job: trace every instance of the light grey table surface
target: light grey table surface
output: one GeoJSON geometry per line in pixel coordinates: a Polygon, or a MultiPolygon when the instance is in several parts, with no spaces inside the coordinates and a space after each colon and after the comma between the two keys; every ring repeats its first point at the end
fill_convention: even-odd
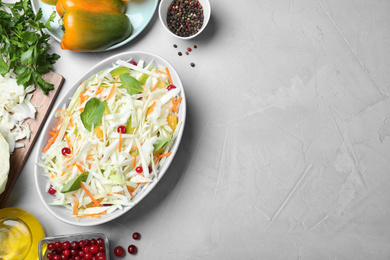
{"type": "Polygon", "coordinates": [[[38,151],[35,146],[23,170],[7,206],[25,208],[39,219],[48,235],[55,235],[95,231],[104,232],[110,237],[111,249],[117,245],[127,246],[134,243],[138,248],[138,254],[134,256],[126,255],[127,259],[390,259],[390,254],[390,17],[390,0],[341,0],[257,0],[239,1],[211,0],[212,14],[210,24],[199,37],[189,41],[177,40],[166,32],[159,20],[157,11],[145,30],[134,40],[119,49],[100,53],[75,53],[61,49],[58,42],[52,41],[52,51],[62,55],[53,70],[64,76],[66,81],[58,98],[58,102],[88,69],[109,56],[126,51],[145,51],[157,54],[168,60],[176,69],[182,80],[187,99],[187,120],[182,142],[170,168],[157,186],[142,202],[118,219],[96,227],[79,227],[66,224],[53,217],[46,209],[40,200],[34,183],[33,170],[38,151]],[[188,55],[178,56],[177,52],[195,44],[199,47],[188,55]],[[130,237],[134,231],[141,232],[142,239],[136,242],[130,237]],[[190,65],[191,61],[197,65],[193,69],[190,65]]]}

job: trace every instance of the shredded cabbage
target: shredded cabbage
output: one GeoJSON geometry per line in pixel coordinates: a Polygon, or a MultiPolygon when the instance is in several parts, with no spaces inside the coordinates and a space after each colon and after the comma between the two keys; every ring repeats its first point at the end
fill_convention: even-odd
{"type": "Polygon", "coordinates": [[[25,120],[29,118],[35,118],[36,109],[30,102],[32,96],[31,92],[36,89],[33,85],[26,88],[22,85],[17,84],[16,75],[12,70],[4,76],[0,76],[0,132],[7,141],[9,146],[9,152],[12,153],[14,149],[24,147],[23,143],[16,141],[26,138],[30,138],[31,133],[30,128],[27,122],[24,124],[25,120]]]}
{"type": "MultiPolygon", "coordinates": [[[[57,111],[56,116],[60,119],[58,125],[49,133],[53,136],[44,150],[38,164],[48,178],[47,191],[51,188],[56,190],[55,199],[50,205],[62,205],[73,211],[72,216],[77,218],[86,217],[98,218],[105,214],[109,214],[126,206],[132,206],[134,197],[158,175],[159,167],[170,154],[169,151],[181,127],[181,123],[173,123],[168,119],[174,116],[177,121],[179,104],[181,99],[179,88],[167,89],[170,83],[167,69],[151,61],[147,66],[142,59],[136,67],[127,61],[118,60],[113,66],[94,75],[80,85],[70,101],[69,106],[57,111]],[[96,98],[103,102],[105,108],[100,121],[89,130],[85,127],[80,115],[84,112],[86,105],[92,98],[96,98]],[[140,92],[130,95],[126,84],[121,82],[120,74],[127,74],[144,83],[140,92]],[[81,187],[73,191],[62,193],[64,186],[83,172],[89,172],[88,177],[81,187]],[[162,147],[156,150],[154,145],[163,139],[171,140],[162,147]],[[70,148],[70,154],[62,154],[63,148],[70,148]],[[118,129],[125,127],[126,133],[119,133],[118,129]]],[[[99,115],[99,111],[95,113],[90,112],[89,119],[99,115]]]]}

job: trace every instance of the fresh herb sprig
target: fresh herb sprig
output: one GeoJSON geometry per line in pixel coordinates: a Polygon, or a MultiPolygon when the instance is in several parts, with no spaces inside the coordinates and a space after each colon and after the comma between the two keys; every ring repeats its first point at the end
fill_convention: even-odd
{"type": "Polygon", "coordinates": [[[50,29],[50,22],[54,20],[56,14],[54,11],[45,24],[40,21],[43,14],[40,8],[35,16],[29,0],[21,0],[15,3],[5,3],[0,0],[0,74],[4,76],[7,73],[12,69],[17,75],[17,83],[26,87],[30,85],[35,84],[46,94],[55,87],[51,84],[46,82],[41,75],[48,72],[53,65],[61,56],[54,53],[49,55],[50,44],[49,42],[50,36],[43,29],[50,29]]]}

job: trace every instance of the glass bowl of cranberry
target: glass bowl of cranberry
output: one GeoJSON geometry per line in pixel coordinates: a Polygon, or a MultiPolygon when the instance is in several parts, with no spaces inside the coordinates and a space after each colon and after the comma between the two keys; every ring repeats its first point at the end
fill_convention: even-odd
{"type": "Polygon", "coordinates": [[[109,242],[108,238],[105,234],[101,233],[82,233],[84,234],[60,235],[61,236],[46,237],[41,240],[39,244],[39,260],[60,260],[75,259],[73,260],[83,259],[110,260],[109,247],[109,242]]]}

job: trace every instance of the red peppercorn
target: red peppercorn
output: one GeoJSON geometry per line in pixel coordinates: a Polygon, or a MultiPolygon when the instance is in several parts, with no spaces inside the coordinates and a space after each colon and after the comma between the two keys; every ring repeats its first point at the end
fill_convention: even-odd
{"type": "Polygon", "coordinates": [[[176,86],[175,86],[171,84],[172,85],[168,85],[167,87],[168,91],[169,91],[176,88],[176,86]]]}
{"type": "Polygon", "coordinates": [[[130,245],[128,248],[128,252],[133,255],[137,253],[137,247],[134,245],[130,245]]]}
{"type": "Polygon", "coordinates": [[[134,232],[132,236],[134,238],[132,239],[139,240],[140,238],[140,233],[136,232],[134,232]]]}
{"type": "Polygon", "coordinates": [[[129,63],[135,66],[137,66],[137,63],[133,61],[132,61],[129,63]]]}
{"type": "MultiPolygon", "coordinates": [[[[56,192],[56,190],[52,188],[52,187],[51,185],[48,191],[49,194],[54,195],[56,192]]],[[[50,249],[49,248],[49,250],[50,250],[50,249]]]]}
{"type": "Polygon", "coordinates": [[[125,251],[123,247],[121,246],[117,246],[114,250],[114,255],[118,257],[122,257],[125,253],[125,251]]]}
{"type": "Polygon", "coordinates": [[[49,243],[47,247],[49,251],[50,250],[51,251],[55,249],[55,244],[53,243],[49,243]]]}
{"type": "Polygon", "coordinates": [[[142,173],[143,172],[143,168],[141,167],[136,167],[135,171],[138,173],[142,173]]]}
{"type": "Polygon", "coordinates": [[[187,49],[190,53],[192,50],[189,46],[187,49]]]}
{"type": "Polygon", "coordinates": [[[197,5],[200,6],[200,2],[198,2],[197,5]]]}
{"type": "Polygon", "coordinates": [[[71,153],[71,149],[67,147],[64,147],[61,151],[61,153],[65,156],[71,153]]]}
{"type": "MultiPolygon", "coordinates": [[[[94,244],[90,246],[90,252],[94,254],[98,253],[99,249],[99,247],[95,244],[94,244]]],[[[96,241],[95,242],[96,244],[96,241]]]]}
{"type": "Polygon", "coordinates": [[[117,131],[119,133],[126,133],[126,127],[122,125],[120,126],[118,126],[117,131]]]}
{"type": "Polygon", "coordinates": [[[197,45],[192,46],[195,48],[197,48],[197,45]]]}

